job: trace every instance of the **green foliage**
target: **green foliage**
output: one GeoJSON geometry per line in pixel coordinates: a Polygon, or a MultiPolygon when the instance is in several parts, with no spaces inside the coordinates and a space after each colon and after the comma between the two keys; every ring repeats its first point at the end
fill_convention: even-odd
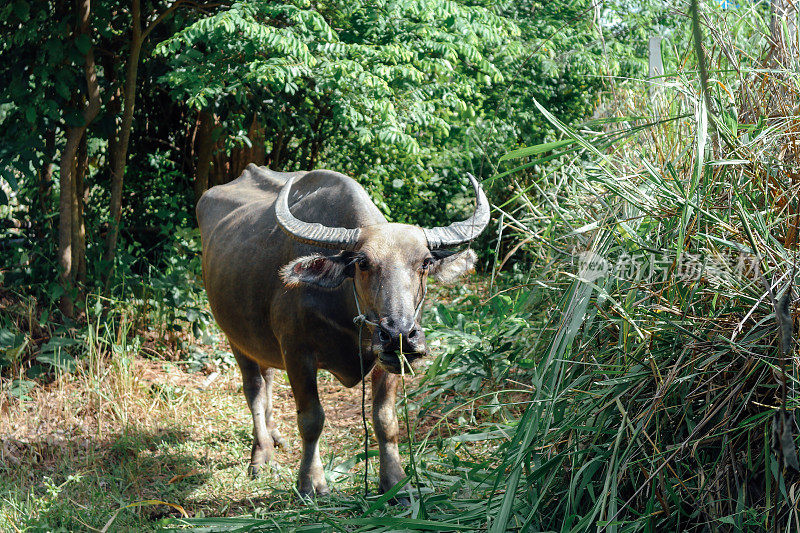
{"type": "Polygon", "coordinates": [[[514,40],[520,33],[514,24],[485,9],[436,0],[420,1],[389,1],[376,4],[331,2],[312,8],[301,0],[292,5],[257,1],[237,2],[229,9],[200,20],[159,45],[157,52],[170,58],[172,70],[163,78],[173,89],[176,98],[185,99],[192,107],[217,109],[245,107],[260,114],[266,111],[282,110],[271,118],[280,129],[282,120],[307,120],[310,112],[322,113],[339,135],[354,136],[360,144],[393,145],[408,154],[419,153],[418,133],[446,138],[452,124],[465,114],[474,116],[475,110],[465,101],[480,93],[482,87],[504,81],[500,67],[510,62],[521,49],[514,40]],[[302,116],[293,117],[291,111],[311,105],[302,116]]]}
{"type": "Polygon", "coordinates": [[[468,141],[467,126],[484,113],[488,94],[507,83],[513,66],[523,49],[515,23],[485,8],[438,0],[422,2],[398,1],[375,3],[330,2],[312,7],[303,3],[241,2],[193,24],[159,45],[157,52],[168,58],[171,70],[160,79],[171,87],[174,98],[216,113],[229,136],[247,144],[245,123],[255,116],[263,126],[271,165],[278,170],[323,166],[355,175],[369,189],[381,209],[394,220],[428,224],[444,221],[454,206],[446,201],[455,194],[466,193],[463,172],[449,170],[471,168],[470,158],[480,158],[478,149],[466,154],[462,146],[468,141]],[[211,63],[218,68],[202,68],[211,63]]]}
{"type": "Polygon", "coordinates": [[[487,302],[481,302],[477,295],[464,297],[455,310],[452,305],[438,304],[433,308],[426,324],[431,336],[437,339],[442,348],[425,373],[426,382],[435,382],[438,389],[425,399],[429,403],[446,390],[462,395],[475,394],[486,388],[499,389],[515,373],[522,371],[530,365],[529,353],[534,335],[530,328],[534,312],[529,301],[534,299],[531,293],[513,295],[499,294],[487,302]]]}
{"type": "MultiPolygon", "coordinates": [[[[0,183],[5,182],[13,191],[25,185],[25,177],[35,175],[46,161],[45,137],[58,121],[77,116],[70,88],[80,84],[79,70],[62,67],[79,53],[69,38],[70,26],[67,21],[52,19],[47,4],[19,1],[4,4],[0,9],[0,32],[4,37],[0,43],[0,77],[5,81],[0,87],[0,121],[2,128],[0,147],[0,183]]],[[[3,192],[0,196],[0,207],[9,200],[3,192]]]]}

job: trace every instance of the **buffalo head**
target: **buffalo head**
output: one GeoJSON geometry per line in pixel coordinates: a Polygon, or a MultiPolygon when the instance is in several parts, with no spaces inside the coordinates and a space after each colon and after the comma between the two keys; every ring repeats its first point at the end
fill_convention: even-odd
{"type": "Polygon", "coordinates": [[[307,284],[330,289],[338,287],[349,277],[353,281],[361,311],[367,319],[372,335],[372,348],[382,365],[390,372],[399,373],[401,369],[400,352],[411,362],[426,354],[428,350],[419,320],[428,275],[442,281],[449,281],[472,269],[476,258],[472,249],[455,252],[447,249],[470,241],[480,234],[489,222],[489,204],[482,189],[473,175],[468,175],[477,197],[476,210],[470,218],[445,227],[425,228],[410,225],[390,223],[350,229],[305,222],[294,217],[289,210],[288,199],[294,178],[289,179],[280,192],[276,205],[276,217],[281,228],[295,240],[311,245],[340,250],[339,254],[331,256],[313,255],[297,258],[282,268],[282,277],[288,286],[307,284]]]}

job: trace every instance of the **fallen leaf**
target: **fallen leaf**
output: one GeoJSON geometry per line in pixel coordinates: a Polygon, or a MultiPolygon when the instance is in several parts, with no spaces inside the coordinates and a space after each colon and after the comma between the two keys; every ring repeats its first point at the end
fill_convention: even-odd
{"type": "Polygon", "coordinates": [[[171,478],[168,482],[168,484],[172,484],[182,480],[186,478],[200,473],[200,470],[196,469],[194,469],[189,472],[185,474],[176,475],[171,478]]]}

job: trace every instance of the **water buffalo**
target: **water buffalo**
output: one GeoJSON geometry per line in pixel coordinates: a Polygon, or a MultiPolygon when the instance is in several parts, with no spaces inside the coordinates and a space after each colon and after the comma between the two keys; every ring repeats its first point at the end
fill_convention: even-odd
{"type": "Polygon", "coordinates": [[[395,408],[396,389],[401,368],[400,349],[410,362],[428,352],[419,317],[427,276],[448,281],[472,268],[476,256],[471,249],[455,252],[444,249],[468,242],[483,230],[489,221],[489,206],[485,195],[474,177],[469,176],[478,199],[473,217],[444,227],[427,229],[388,222],[356,180],[329,170],[281,173],[250,164],[238,179],[212,188],[201,197],[196,209],[203,243],[203,277],[213,315],[227,337],[243,375],[244,391],[255,428],[249,472],[254,476],[272,458],[274,445],[284,444],[273,423],[271,390],[274,368],[286,370],[296,403],[298,426],[304,447],[296,485],[300,494],[328,493],[317,444],[326,418],[318,397],[317,373],[320,368],[329,371],[346,387],[355,386],[372,371],[373,421],[379,447],[381,491],[387,491],[404,477],[398,450],[398,425],[395,408]],[[353,323],[360,309],[367,323],[353,323]]]}

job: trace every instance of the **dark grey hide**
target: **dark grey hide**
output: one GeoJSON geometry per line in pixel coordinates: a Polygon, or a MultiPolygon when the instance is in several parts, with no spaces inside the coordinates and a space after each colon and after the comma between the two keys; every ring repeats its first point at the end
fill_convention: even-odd
{"type": "Polygon", "coordinates": [[[380,455],[380,490],[387,491],[404,477],[398,451],[398,426],[395,404],[401,349],[410,362],[428,352],[417,314],[428,275],[450,280],[473,267],[474,254],[471,250],[455,253],[435,249],[465,241],[479,233],[488,222],[488,205],[476,182],[470,177],[478,195],[478,207],[465,237],[464,223],[429,229],[387,222],[360,185],[349,177],[330,171],[280,173],[250,165],[237,180],[207,190],[196,207],[203,243],[203,277],[213,315],[227,337],[243,375],[244,391],[255,425],[250,471],[255,475],[272,458],[274,446],[284,444],[272,421],[272,390],[273,368],[286,370],[296,403],[303,454],[296,485],[301,494],[328,493],[317,445],[325,420],[317,389],[317,370],[326,369],[348,388],[362,381],[357,328],[352,319],[358,314],[354,293],[354,284],[364,314],[379,326],[364,325],[362,346],[365,374],[372,373],[373,419],[380,455]],[[275,206],[286,183],[284,211],[275,206]]]}

